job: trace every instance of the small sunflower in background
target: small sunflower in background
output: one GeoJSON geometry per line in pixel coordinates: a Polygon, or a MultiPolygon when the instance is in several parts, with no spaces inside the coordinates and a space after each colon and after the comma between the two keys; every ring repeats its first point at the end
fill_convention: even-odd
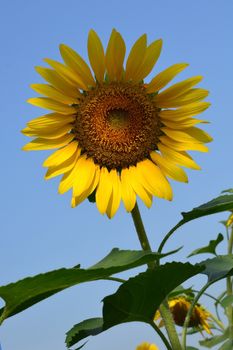
{"type": "Polygon", "coordinates": [[[227,220],[226,225],[228,227],[230,227],[233,223],[233,210],[232,210],[230,215],[227,220]]]}
{"type": "Polygon", "coordinates": [[[151,344],[147,342],[143,342],[143,343],[139,345],[136,349],[137,350],[159,350],[159,349],[155,344],[151,344]]]}
{"type": "MultiPolygon", "coordinates": [[[[186,316],[191,305],[192,301],[188,298],[184,296],[179,296],[168,300],[168,304],[174,320],[175,324],[179,326],[183,326],[185,321],[186,316]]],[[[199,330],[200,332],[204,330],[209,334],[212,334],[211,330],[211,326],[209,322],[212,317],[211,313],[205,309],[201,304],[195,304],[190,320],[188,327],[195,328],[199,330]]],[[[161,318],[159,310],[157,311],[154,318],[155,322],[161,318]]],[[[159,326],[160,327],[164,326],[163,321],[160,321],[159,326]]]]}
{"type": "Polygon", "coordinates": [[[185,63],[175,64],[155,76],[148,84],[143,81],[152,70],[159,57],[163,41],[157,40],[148,45],[146,34],[142,35],[133,46],[124,65],[126,49],[124,41],[120,33],[113,29],[105,52],[97,34],[92,29],[89,33],[87,46],[89,59],[92,70],[78,53],[66,45],[60,45],[60,51],[64,64],[48,58],[44,61],[52,68],[36,67],[37,71],[49,84],[35,84],[31,86],[36,92],[46,97],[36,97],[29,99],[29,103],[53,111],[27,123],[27,127],[22,131],[25,135],[36,138],[24,146],[25,151],[58,149],[44,161],[43,165],[48,168],[45,179],[62,175],[59,187],[61,195],[72,188],[72,197],[71,206],[75,207],[87,198],[93,198],[100,213],[112,218],[117,211],[122,200],[127,211],[131,213],[136,203],[136,196],[140,198],[149,209],[152,203],[153,196],[172,200],[172,189],[167,177],[182,182],[189,182],[183,167],[201,169],[186,151],[208,152],[208,148],[204,144],[212,140],[210,136],[195,125],[207,122],[194,117],[208,108],[210,103],[202,101],[209,95],[207,90],[194,87],[202,80],[202,76],[195,76],[177,83],[165,89],[167,84],[189,65],[185,63]]]}

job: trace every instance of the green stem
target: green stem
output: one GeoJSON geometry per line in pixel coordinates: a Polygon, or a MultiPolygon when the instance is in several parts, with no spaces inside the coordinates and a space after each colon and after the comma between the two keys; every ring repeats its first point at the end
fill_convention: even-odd
{"type": "Polygon", "coordinates": [[[163,341],[165,345],[168,350],[173,350],[171,346],[166,338],[162,332],[156,324],[152,321],[150,324],[152,327],[160,337],[163,341]]]}
{"type": "Polygon", "coordinates": [[[164,246],[167,241],[175,231],[185,223],[184,219],[183,221],[182,219],[181,221],[177,223],[177,225],[170,230],[165,236],[162,241],[159,247],[158,252],[161,253],[164,246]]]}
{"type": "Polygon", "coordinates": [[[182,350],[179,338],[177,333],[176,330],[173,317],[170,310],[167,299],[166,297],[163,302],[160,306],[159,310],[165,326],[169,339],[171,343],[172,347],[173,350],[182,350]]]}
{"type": "MultiPolygon", "coordinates": [[[[173,350],[181,350],[181,346],[175,327],[174,321],[168,305],[167,299],[166,298],[160,307],[160,313],[164,322],[165,327],[173,350]]],[[[145,251],[152,251],[151,248],[143,223],[137,203],[136,204],[134,208],[131,213],[139,240],[142,248],[145,251]]],[[[156,266],[156,262],[151,262],[153,263],[148,263],[148,268],[153,270],[156,266]]]]}
{"type": "MultiPolygon", "coordinates": [[[[232,342],[233,345],[233,306],[231,305],[230,304],[227,308],[227,312],[229,328],[229,338],[232,342]]],[[[232,296],[233,295],[233,291],[232,282],[231,276],[228,276],[226,280],[227,288],[227,294],[228,296],[232,296]]],[[[228,242],[228,254],[232,254],[233,246],[233,227],[232,227],[228,242]]]]}
{"type": "Polygon", "coordinates": [[[136,203],[134,208],[131,213],[139,240],[142,248],[145,251],[152,251],[144,226],[139,209],[137,203],[136,203]]]}
{"type": "Polygon", "coordinates": [[[190,322],[190,320],[194,307],[198,301],[202,294],[204,294],[205,290],[211,285],[211,283],[207,283],[198,293],[194,299],[193,300],[189,309],[187,313],[183,327],[182,336],[182,346],[183,350],[187,349],[186,348],[186,343],[187,329],[190,322]]]}

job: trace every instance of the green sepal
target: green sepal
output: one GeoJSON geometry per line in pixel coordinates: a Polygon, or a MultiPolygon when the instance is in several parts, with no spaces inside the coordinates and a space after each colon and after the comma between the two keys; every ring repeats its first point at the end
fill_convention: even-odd
{"type": "Polygon", "coordinates": [[[92,192],[88,197],[89,202],[94,203],[96,202],[96,190],[92,192]]]}

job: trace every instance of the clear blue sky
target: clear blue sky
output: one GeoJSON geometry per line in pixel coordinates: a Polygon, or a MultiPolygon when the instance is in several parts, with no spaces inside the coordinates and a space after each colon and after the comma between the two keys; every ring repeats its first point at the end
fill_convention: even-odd
{"type": "MultiPolygon", "coordinates": [[[[41,165],[49,152],[22,152],[21,148],[27,140],[20,132],[27,121],[44,113],[24,101],[35,95],[29,88],[30,83],[40,83],[41,79],[34,70],[34,66],[42,64],[42,59],[46,57],[59,59],[58,45],[65,42],[87,58],[86,47],[87,34],[91,27],[98,32],[105,46],[113,26],[123,34],[128,48],[145,31],[150,41],[161,37],[165,43],[155,73],[174,63],[187,62],[191,65],[182,75],[184,79],[197,74],[204,75],[203,87],[211,91],[209,99],[213,106],[203,116],[212,122],[206,128],[214,138],[209,154],[196,154],[195,159],[202,165],[202,171],[188,171],[190,181],[188,185],[173,182],[174,198],[172,203],[155,199],[151,210],[142,207],[142,213],[152,245],[156,249],[164,233],[179,220],[181,211],[186,211],[218,195],[220,191],[233,186],[232,140],[233,120],[232,111],[233,91],[232,87],[233,79],[232,19],[233,1],[201,0],[191,1],[179,0],[111,1],[46,0],[35,1],[23,0],[19,1],[3,0],[1,6],[0,22],[1,30],[1,88],[1,165],[1,222],[0,284],[5,284],[27,276],[62,267],[70,267],[79,263],[84,267],[90,266],[109,252],[114,247],[125,249],[139,249],[131,218],[122,207],[112,221],[99,214],[94,206],[86,202],[76,209],[69,208],[70,194],[61,196],[57,194],[58,179],[46,182],[43,178],[45,171],[41,165]]],[[[65,350],[64,333],[75,324],[84,319],[101,315],[101,300],[105,295],[113,293],[118,286],[112,282],[99,282],[73,287],[6,321],[0,330],[0,338],[4,350],[65,350]]],[[[173,258],[183,262],[189,252],[213,239],[222,228],[217,222],[228,215],[224,213],[191,223],[176,233],[166,248],[171,249],[184,244],[184,249],[173,258]]],[[[136,345],[144,340],[154,341],[154,332],[147,326],[139,323],[120,326],[90,340],[85,349],[134,350],[136,345]]],[[[197,284],[204,283],[204,278],[197,278],[197,284]]]]}

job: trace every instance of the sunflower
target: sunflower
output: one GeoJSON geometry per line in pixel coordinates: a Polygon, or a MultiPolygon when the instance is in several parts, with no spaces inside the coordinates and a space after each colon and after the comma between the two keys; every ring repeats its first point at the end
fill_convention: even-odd
{"type": "Polygon", "coordinates": [[[105,52],[97,33],[91,29],[88,38],[88,54],[92,71],[80,55],[65,44],[60,45],[60,51],[64,64],[48,58],[44,60],[51,68],[36,67],[36,70],[49,84],[33,84],[31,88],[44,97],[35,97],[28,100],[31,104],[53,111],[27,123],[27,127],[21,131],[26,135],[35,138],[23,147],[24,151],[58,149],[44,161],[43,165],[48,168],[45,178],[46,180],[62,174],[59,189],[61,195],[72,188],[72,197],[71,206],[75,207],[87,198],[94,200],[101,214],[107,214],[109,218],[114,216],[122,200],[127,211],[132,212],[138,195],[147,207],[151,207],[153,195],[172,201],[172,188],[166,177],[183,182],[188,182],[188,178],[182,167],[201,169],[186,151],[191,150],[205,152],[209,149],[203,144],[212,141],[210,135],[194,125],[207,122],[194,117],[208,108],[209,103],[203,101],[208,94],[207,90],[193,87],[202,80],[202,76],[195,76],[177,83],[170,87],[163,89],[175,76],[187,67],[186,63],[175,64],[158,74],[147,84],[143,79],[150,73],[159,57],[162,45],[162,40],[157,40],[148,45],[146,34],[142,35],[133,46],[124,65],[126,47],[123,39],[119,32],[113,29],[105,52]]]}
{"type": "Polygon", "coordinates": [[[135,349],[138,350],[159,350],[157,346],[154,344],[150,344],[147,342],[145,342],[141,344],[135,349]]]}
{"type": "MultiPolygon", "coordinates": [[[[181,296],[179,297],[173,298],[168,301],[169,307],[173,316],[174,321],[176,325],[181,326],[183,326],[188,311],[191,305],[191,301],[187,298],[185,296],[181,296]]],[[[211,317],[211,315],[204,307],[197,303],[194,307],[190,320],[188,327],[191,327],[199,329],[200,331],[204,329],[208,334],[212,334],[210,327],[210,325],[208,322],[211,317]]],[[[161,318],[159,311],[157,311],[154,319],[157,320],[161,318]]],[[[159,324],[160,327],[163,326],[162,320],[159,324]]]]}

